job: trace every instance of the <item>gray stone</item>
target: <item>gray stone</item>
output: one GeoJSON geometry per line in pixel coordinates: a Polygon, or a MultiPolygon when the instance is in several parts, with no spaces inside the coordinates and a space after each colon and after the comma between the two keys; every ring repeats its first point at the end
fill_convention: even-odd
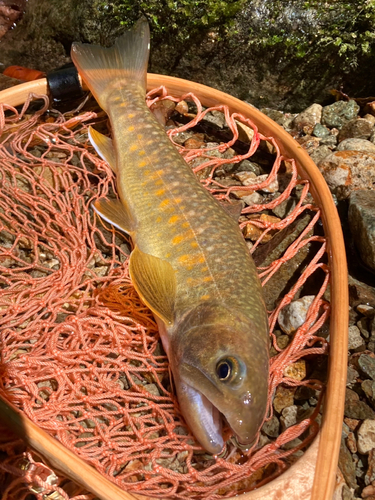
{"type": "Polygon", "coordinates": [[[318,166],[322,160],[328,156],[332,152],[330,148],[326,145],[321,145],[313,151],[310,155],[311,158],[318,166]]]}
{"type": "Polygon", "coordinates": [[[263,427],[262,425],[262,430],[267,436],[275,438],[279,436],[279,431],[280,425],[279,421],[275,415],[273,415],[269,421],[264,422],[263,427]]]}
{"type": "Polygon", "coordinates": [[[296,199],[291,197],[288,197],[288,198],[275,207],[272,211],[273,212],[275,216],[279,217],[281,219],[285,217],[291,213],[295,207],[297,203],[296,199]]]}
{"type": "Polygon", "coordinates": [[[303,130],[306,132],[311,133],[313,130],[316,124],[320,124],[322,115],[322,105],[314,103],[302,112],[298,114],[295,118],[293,122],[294,127],[298,130],[303,130]]]}
{"type": "Polygon", "coordinates": [[[340,130],[338,138],[340,142],[344,140],[349,138],[368,139],[371,135],[373,127],[368,120],[361,118],[357,118],[352,120],[351,120],[344,125],[340,130]]]}
{"type": "Polygon", "coordinates": [[[285,115],[282,111],[273,109],[271,108],[261,108],[260,111],[264,114],[266,115],[281,126],[284,126],[287,119],[290,118],[285,115]]]}
{"type": "Polygon", "coordinates": [[[348,349],[350,350],[355,349],[362,345],[364,341],[363,340],[360,334],[360,329],[356,326],[354,325],[349,327],[349,332],[348,349]]]}
{"type": "Polygon", "coordinates": [[[357,400],[353,400],[348,402],[345,404],[344,415],[349,418],[360,420],[371,419],[375,419],[375,413],[365,402],[357,400]]]}
{"type": "Polygon", "coordinates": [[[356,381],[359,376],[359,373],[353,367],[349,365],[347,371],[347,381],[346,383],[347,387],[351,387],[356,381]]]}
{"type": "Polygon", "coordinates": [[[349,100],[348,102],[343,101],[339,101],[332,104],[323,108],[322,117],[322,124],[323,124],[330,128],[334,127],[339,129],[346,123],[355,118],[358,114],[360,108],[358,104],[353,100],[349,100]]]}
{"type": "Polygon", "coordinates": [[[297,422],[297,414],[298,408],[296,405],[292,405],[287,407],[283,409],[282,414],[280,418],[280,420],[282,431],[296,424],[297,422]]]}
{"type": "Polygon", "coordinates": [[[338,141],[337,135],[331,134],[330,135],[321,139],[320,144],[322,146],[326,146],[330,148],[331,150],[335,149],[336,145],[337,145],[338,141]]]}
{"type": "Polygon", "coordinates": [[[375,448],[375,420],[366,419],[362,424],[358,431],[358,437],[357,441],[358,447],[358,451],[363,454],[368,454],[371,450],[375,448]]]}
{"type": "Polygon", "coordinates": [[[292,302],[283,308],[279,313],[278,320],[280,327],[285,333],[289,335],[293,333],[305,322],[306,318],[309,308],[315,297],[316,296],[305,296],[292,302]]]}
{"type": "Polygon", "coordinates": [[[348,217],[350,229],[356,245],[363,261],[366,265],[375,270],[375,191],[365,190],[354,191],[350,196],[350,200],[348,217]]]}
{"type": "Polygon", "coordinates": [[[342,437],[341,442],[338,465],[347,483],[351,488],[357,488],[356,476],[355,465],[352,459],[352,456],[345,443],[345,439],[342,437]]]}
{"type": "Polygon", "coordinates": [[[342,141],[337,147],[337,151],[351,150],[356,151],[375,153],[375,144],[365,139],[357,138],[349,138],[342,141]]]}
{"type": "Polygon", "coordinates": [[[365,354],[363,354],[359,356],[358,360],[358,364],[361,370],[373,380],[375,380],[375,359],[369,355],[365,354]]]}
{"type": "Polygon", "coordinates": [[[330,132],[328,128],[320,123],[316,123],[313,130],[312,135],[316,136],[314,137],[322,138],[326,137],[330,135],[330,132]]]}
{"type": "Polygon", "coordinates": [[[374,400],[375,390],[375,382],[372,380],[366,379],[361,383],[361,387],[362,389],[365,393],[367,397],[370,401],[370,403],[373,398],[374,400]]]}
{"type": "Polygon", "coordinates": [[[375,308],[375,289],[368,285],[357,280],[350,275],[348,276],[349,286],[349,301],[351,306],[354,307],[360,304],[365,303],[375,308]]]}
{"type": "Polygon", "coordinates": [[[375,184],[375,154],[355,151],[336,151],[327,156],[320,162],[319,167],[332,193],[336,195],[338,200],[346,199],[352,191],[360,189],[372,189],[375,184]]]}

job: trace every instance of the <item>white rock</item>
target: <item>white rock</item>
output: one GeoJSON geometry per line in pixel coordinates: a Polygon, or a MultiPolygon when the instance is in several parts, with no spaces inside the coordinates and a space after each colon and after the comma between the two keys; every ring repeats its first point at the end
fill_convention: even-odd
{"type": "Polygon", "coordinates": [[[360,329],[356,326],[354,325],[349,327],[349,333],[348,348],[349,350],[358,348],[359,347],[363,344],[363,340],[360,334],[360,329]]]}
{"type": "Polygon", "coordinates": [[[358,440],[357,438],[358,451],[362,454],[368,454],[375,446],[375,420],[366,419],[358,430],[358,440]]]}
{"type": "Polygon", "coordinates": [[[292,302],[283,308],[280,312],[278,318],[279,325],[282,330],[289,335],[293,333],[305,322],[308,310],[315,297],[316,296],[305,296],[292,302]]]}
{"type": "Polygon", "coordinates": [[[296,405],[291,405],[293,406],[286,407],[282,412],[282,416],[281,414],[280,420],[282,431],[296,424],[297,420],[297,411],[298,409],[296,405]]]}

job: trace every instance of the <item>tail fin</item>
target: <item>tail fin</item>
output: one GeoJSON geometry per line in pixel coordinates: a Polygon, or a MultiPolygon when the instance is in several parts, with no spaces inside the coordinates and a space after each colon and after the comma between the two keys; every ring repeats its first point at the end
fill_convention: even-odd
{"type": "Polygon", "coordinates": [[[132,28],[117,39],[113,47],[107,48],[98,45],[84,44],[75,42],[72,46],[71,57],[81,76],[93,94],[100,106],[105,110],[106,90],[113,82],[119,78],[134,82],[138,82],[146,90],[146,80],[150,38],[149,27],[146,19],[143,16],[132,28]]]}

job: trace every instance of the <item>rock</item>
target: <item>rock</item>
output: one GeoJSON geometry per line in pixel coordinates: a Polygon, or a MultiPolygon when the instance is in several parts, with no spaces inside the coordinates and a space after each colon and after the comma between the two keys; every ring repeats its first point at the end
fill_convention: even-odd
{"type": "Polygon", "coordinates": [[[358,114],[360,108],[358,104],[353,100],[346,101],[339,101],[327,106],[323,107],[322,114],[322,124],[327,126],[330,128],[334,127],[339,129],[346,123],[355,118],[358,114]]]}
{"type": "Polygon", "coordinates": [[[364,342],[360,334],[360,329],[356,326],[354,325],[349,327],[349,334],[348,349],[350,350],[355,349],[363,344],[364,342]]]}
{"type": "Polygon", "coordinates": [[[304,136],[296,139],[299,144],[306,150],[308,154],[311,154],[319,147],[320,143],[320,138],[314,137],[310,135],[306,135],[304,136]]]}
{"type": "Polygon", "coordinates": [[[312,135],[316,136],[314,137],[322,138],[326,137],[330,135],[330,133],[329,129],[320,123],[316,123],[312,132],[312,135]]]}
{"type": "Polygon", "coordinates": [[[337,147],[337,151],[342,151],[347,150],[367,152],[375,154],[375,144],[374,144],[368,140],[359,138],[349,138],[342,141],[337,147]]]}
{"type": "Polygon", "coordinates": [[[374,400],[375,392],[375,382],[372,380],[366,379],[361,383],[361,387],[364,392],[366,395],[367,399],[371,401],[373,398],[374,400]]]}
{"type": "Polygon", "coordinates": [[[310,106],[302,112],[297,115],[294,119],[293,124],[294,127],[301,131],[304,130],[306,133],[306,127],[310,134],[313,130],[316,124],[320,124],[322,115],[322,109],[323,109],[321,105],[315,103],[310,106]]]}
{"type": "Polygon", "coordinates": [[[346,442],[347,446],[351,453],[356,453],[357,451],[357,445],[355,437],[353,433],[354,432],[349,432],[346,442]]]}
{"type": "MultiPolygon", "coordinates": [[[[368,466],[367,471],[365,477],[365,484],[369,486],[372,482],[375,487],[375,451],[375,450],[371,450],[369,453],[368,458],[368,466]]],[[[374,489],[374,496],[375,494],[375,488],[374,489]]]]}
{"type": "Polygon", "coordinates": [[[22,15],[25,8],[26,2],[28,0],[0,0],[0,39],[6,34],[8,30],[12,28],[22,15]]]}
{"type": "Polygon", "coordinates": [[[365,354],[361,354],[358,359],[358,364],[361,370],[369,377],[373,380],[375,380],[375,359],[369,355],[365,354]]]}
{"type": "Polygon", "coordinates": [[[349,275],[348,279],[349,283],[349,297],[350,305],[353,307],[357,306],[358,304],[365,303],[375,308],[375,289],[366,284],[359,281],[349,275]]]}
{"type": "Polygon", "coordinates": [[[316,296],[305,296],[292,302],[281,310],[279,314],[278,320],[280,327],[285,333],[289,335],[293,333],[305,322],[308,310],[315,297],[316,296]]]}
{"type": "Polygon", "coordinates": [[[296,199],[291,197],[288,197],[288,198],[275,207],[272,211],[275,215],[281,219],[285,217],[291,213],[295,207],[297,203],[296,199]]]}
{"type": "Polygon", "coordinates": [[[322,160],[332,153],[331,149],[327,146],[325,145],[321,145],[313,151],[310,155],[311,159],[317,164],[315,165],[319,165],[322,160]]]}
{"type": "Polygon", "coordinates": [[[217,110],[213,110],[205,115],[204,120],[210,123],[215,125],[219,128],[221,129],[225,126],[226,122],[225,118],[224,113],[221,112],[217,110]]]}
{"type": "Polygon", "coordinates": [[[332,150],[335,149],[338,141],[337,135],[331,134],[330,136],[324,137],[320,140],[320,144],[321,146],[325,145],[326,146],[332,150]]]}
{"type": "Polygon", "coordinates": [[[346,382],[347,387],[349,387],[356,382],[357,377],[359,377],[359,373],[351,366],[349,364],[347,371],[347,384],[346,382]]]}
{"type": "Polygon", "coordinates": [[[281,413],[283,409],[287,407],[292,406],[294,402],[294,398],[295,388],[291,388],[280,386],[278,386],[276,390],[273,402],[273,405],[276,412],[281,413]]]}
{"type": "Polygon", "coordinates": [[[347,483],[352,489],[357,487],[355,466],[353,461],[352,456],[345,443],[345,440],[342,438],[341,442],[338,465],[347,483]]]}
{"type": "Polygon", "coordinates": [[[375,315],[375,309],[372,307],[368,305],[364,304],[360,304],[357,306],[357,310],[358,312],[366,317],[371,318],[375,315]]]}
{"type": "Polygon", "coordinates": [[[371,135],[373,127],[368,121],[362,118],[358,118],[351,120],[344,125],[340,130],[338,138],[339,142],[349,138],[368,139],[371,135]]]}
{"type": "Polygon", "coordinates": [[[292,379],[300,381],[303,380],[306,376],[306,364],[305,360],[300,360],[296,362],[289,365],[284,369],[283,374],[286,377],[292,378],[292,379]]]}
{"type": "Polygon", "coordinates": [[[261,167],[256,163],[248,160],[242,160],[238,165],[236,170],[241,171],[252,172],[257,176],[261,175],[262,171],[261,167]]]}
{"type": "Polygon", "coordinates": [[[372,269],[375,270],[375,191],[360,190],[354,192],[350,195],[350,199],[348,216],[350,229],[357,248],[364,263],[372,269]]]}
{"type": "Polygon", "coordinates": [[[296,424],[297,422],[297,414],[298,408],[296,405],[292,405],[287,407],[283,409],[282,414],[280,418],[280,420],[282,431],[296,424]]]}
{"type": "Polygon", "coordinates": [[[360,189],[372,189],[375,183],[375,154],[355,151],[336,151],[327,156],[320,162],[319,167],[331,191],[336,195],[338,200],[342,200],[347,198],[351,192],[360,189]]]}
{"type": "Polygon", "coordinates": [[[367,120],[373,127],[375,124],[375,116],[374,116],[370,114],[365,114],[367,115],[363,116],[363,119],[367,120]]]}
{"type": "Polygon", "coordinates": [[[375,499],[375,486],[371,485],[367,485],[362,491],[361,496],[364,499],[373,500],[373,499],[369,497],[374,497],[375,499]]]}
{"type": "MultiPolygon", "coordinates": [[[[267,180],[268,176],[267,174],[257,176],[252,172],[239,172],[235,174],[236,178],[241,181],[244,186],[248,186],[255,185],[263,183],[267,180]]],[[[266,193],[273,193],[278,191],[279,187],[277,178],[273,179],[268,185],[260,190],[266,193]]]]}
{"type": "Polygon", "coordinates": [[[357,443],[358,447],[358,451],[362,454],[368,454],[371,450],[375,448],[375,420],[366,419],[359,428],[358,433],[357,443]]]}
{"type": "Polygon", "coordinates": [[[262,425],[262,430],[266,435],[270,437],[275,438],[279,436],[279,431],[280,425],[279,421],[275,415],[273,415],[269,421],[264,422],[263,427],[262,425]]]}
{"type": "Polygon", "coordinates": [[[365,402],[356,400],[345,403],[344,415],[349,418],[361,420],[370,419],[375,419],[375,413],[365,402]]]}
{"type": "Polygon", "coordinates": [[[238,198],[245,202],[246,205],[251,206],[258,204],[260,204],[264,201],[262,195],[257,192],[255,192],[251,193],[251,191],[247,191],[245,195],[243,191],[238,191],[234,192],[238,198]],[[239,194],[241,193],[242,195],[239,194]]]}
{"type": "Polygon", "coordinates": [[[266,115],[281,126],[284,126],[286,121],[288,117],[281,111],[269,108],[261,108],[261,112],[266,115]]]}

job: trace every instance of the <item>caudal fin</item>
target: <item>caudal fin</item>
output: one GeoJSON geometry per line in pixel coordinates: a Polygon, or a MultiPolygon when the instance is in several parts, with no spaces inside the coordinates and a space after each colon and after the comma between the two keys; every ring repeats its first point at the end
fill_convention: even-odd
{"type": "Polygon", "coordinates": [[[106,101],[107,91],[114,82],[120,79],[124,82],[137,82],[146,90],[146,80],[150,38],[149,27],[146,19],[143,16],[131,29],[118,38],[113,46],[109,48],[105,48],[99,45],[84,44],[75,42],[72,46],[71,57],[78,71],[85,82],[102,108],[106,111],[106,101]]]}

